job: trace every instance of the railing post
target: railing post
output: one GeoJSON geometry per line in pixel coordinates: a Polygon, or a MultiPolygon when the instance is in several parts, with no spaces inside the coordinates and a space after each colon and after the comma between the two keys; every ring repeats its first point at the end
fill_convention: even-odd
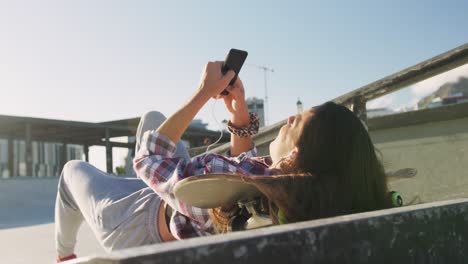
{"type": "Polygon", "coordinates": [[[67,161],[68,157],[67,152],[68,154],[67,147],[67,143],[63,141],[60,156],[60,171],[62,171],[67,161]]]}
{"type": "Polygon", "coordinates": [[[366,101],[361,97],[354,97],[352,101],[353,106],[352,109],[353,113],[355,113],[358,118],[366,124],[367,124],[367,118],[366,101]]]}
{"type": "Polygon", "coordinates": [[[25,153],[26,171],[26,175],[29,176],[34,176],[33,173],[33,162],[32,143],[32,130],[31,125],[30,123],[26,123],[25,128],[25,153]]]}
{"type": "Polygon", "coordinates": [[[15,174],[15,168],[14,149],[14,144],[13,137],[10,135],[8,139],[8,163],[9,177],[13,177],[15,174]]]}
{"type": "Polygon", "coordinates": [[[107,173],[112,174],[113,172],[113,163],[112,150],[112,146],[110,142],[110,131],[107,127],[105,130],[105,135],[106,153],[106,167],[107,173]]]}
{"type": "Polygon", "coordinates": [[[88,162],[89,162],[89,147],[88,145],[84,145],[84,149],[85,161],[88,162]]]}

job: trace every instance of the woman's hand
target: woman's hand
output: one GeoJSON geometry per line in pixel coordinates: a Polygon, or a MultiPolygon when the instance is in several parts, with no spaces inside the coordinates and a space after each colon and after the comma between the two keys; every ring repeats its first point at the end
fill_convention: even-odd
{"type": "MultiPolygon", "coordinates": [[[[233,85],[228,87],[229,95],[223,95],[223,98],[226,105],[227,109],[231,114],[230,123],[235,127],[239,128],[244,127],[248,127],[250,124],[250,117],[245,99],[245,92],[243,84],[240,78],[238,77],[233,85]]],[[[246,137],[240,137],[232,134],[231,139],[231,156],[236,156],[244,152],[248,151],[254,145],[250,136],[246,137]]]]}
{"type": "Polygon", "coordinates": [[[233,85],[226,88],[229,93],[228,95],[224,95],[222,96],[224,100],[227,109],[231,114],[231,122],[234,126],[239,127],[248,126],[250,121],[249,116],[247,105],[245,99],[245,90],[242,82],[240,78],[238,77],[233,85]]]}
{"type": "Polygon", "coordinates": [[[200,82],[199,91],[210,97],[216,98],[229,84],[229,82],[235,77],[235,72],[231,70],[224,75],[222,74],[221,70],[223,63],[222,61],[217,61],[215,62],[208,62],[205,66],[205,68],[202,74],[200,82]]]}
{"type": "Polygon", "coordinates": [[[221,72],[221,69],[223,62],[209,62],[206,66],[201,79],[199,88],[191,98],[177,111],[169,117],[166,121],[161,124],[157,130],[158,132],[163,134],[170,138],[175,143],[177,143],[195,116],[211,97],[217,97],[221,92],[224,89],[229,85],[229,83],[235,75],[234,71],[229,71],[224,76],[221,72]]]}

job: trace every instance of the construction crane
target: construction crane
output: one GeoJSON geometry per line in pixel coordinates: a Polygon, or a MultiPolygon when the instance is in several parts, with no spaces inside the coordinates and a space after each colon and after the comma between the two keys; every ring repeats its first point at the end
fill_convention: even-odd
{"type": "Polygon", "coordinates": [[[268,112],[269,108],[268,107],[268,98],[267,79],[267,72],[274,72],[274,69],[264,66],[252,64],[246,64],[249,66],[255,67],[263,71],[264,73],[264,81],[265,95],[264,99],[265,111],[265,125],[266,127],[269,123],[268,122],[268,112]]]}

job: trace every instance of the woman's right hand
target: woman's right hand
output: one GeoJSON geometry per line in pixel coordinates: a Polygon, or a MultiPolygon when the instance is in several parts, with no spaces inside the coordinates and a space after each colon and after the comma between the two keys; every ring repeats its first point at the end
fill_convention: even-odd
{"type": "Polygon", "coordinates": [[[235,77],[235,72],[231,70],[224,75],[223,75],[221,70],[223,63],[222,61],[218,61],[214,62],[208,62],[205,66],[205,68],[202,74],[200,82],[199,91],[210,97],[216,98],[227,86],[228,88],[229,82],[235,77]]]}

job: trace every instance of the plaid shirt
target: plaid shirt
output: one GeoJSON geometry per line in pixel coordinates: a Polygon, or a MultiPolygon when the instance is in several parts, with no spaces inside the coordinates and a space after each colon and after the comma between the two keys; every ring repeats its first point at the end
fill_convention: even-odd
{"type": "Polygon", "coordinates": [[[209,216],[207,209],[196,208],[184,203],[176,198],[173,192],[174,187],[177,182],[190,176],[212,173],[234,173],[246,175],[271,175],[276,173],[267,167],[272,164],[270,157],[256,157],[256,147],[235,157],[225,157],[217,154],[209,153],[195,157],[188,161],[178,157],[174,157],[176,145],[165,135],[152,130],[145,132],[143,136],[140,150],[136,154],[134,161],[134,168],[138,176],[150,187],[169,205],[175,210],[171,218],[170,225],[171,233],[178,239],[209,235],[215,233],[212,221],[209,216]]]}

